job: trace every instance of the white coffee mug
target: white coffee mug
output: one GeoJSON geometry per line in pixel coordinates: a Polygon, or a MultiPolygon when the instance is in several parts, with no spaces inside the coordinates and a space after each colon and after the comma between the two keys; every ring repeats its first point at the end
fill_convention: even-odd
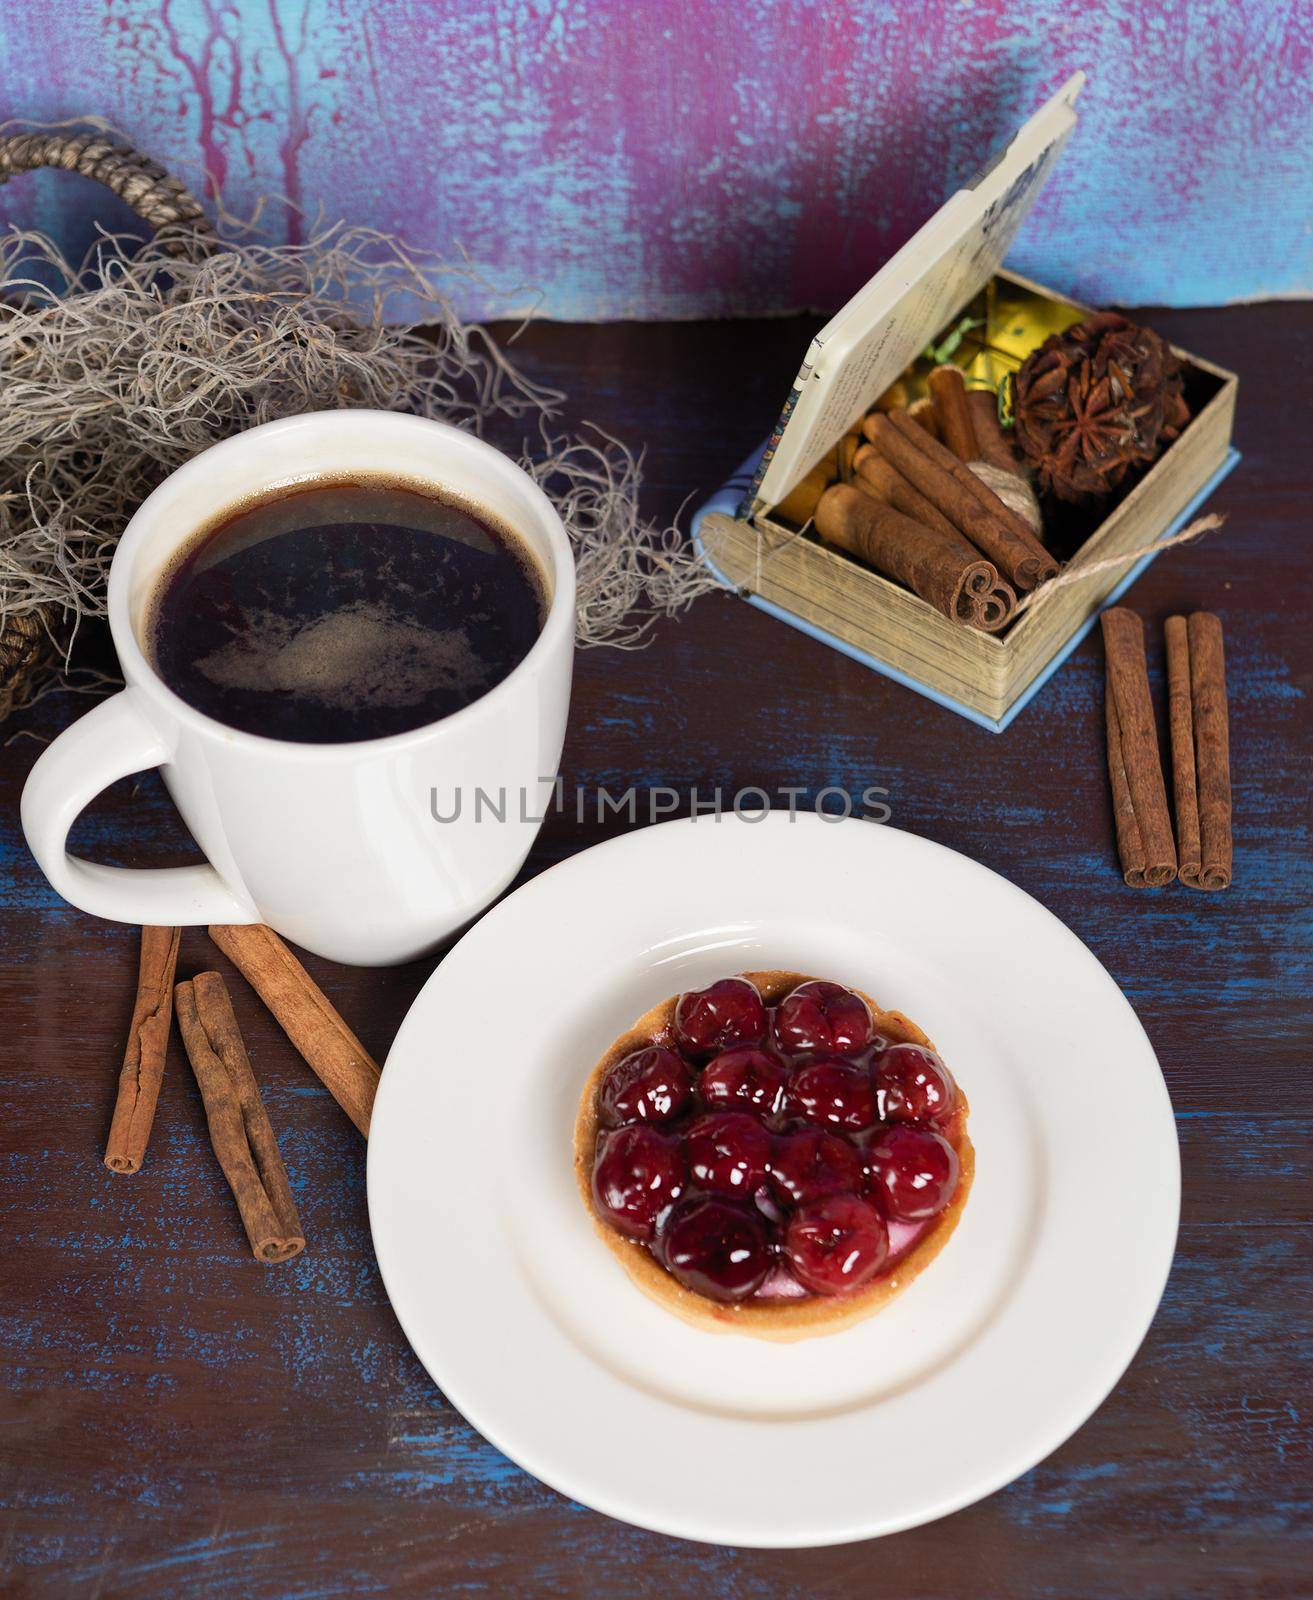
{"type": "Polygon", "coordinates": [[[519,467],[489,445],[438,421],[376,411],[344,410],[298,416],[260,426],[213,446],[174,471],[142,504],[121,539],[108,576],[108,616],[126,686],[63,732],[36,762],[22,796],[22,822],[30,848],[52,885],[66,900],[94,915],[139,924],[264,923],[312,952],[347,963],[384,966],[421,955],[491,902],[522,865],[551,799],[566,727],[575,629],[575,578],[572,552],[560,519],[545,495],[519,467]],[[486,695],[438,722],[376,740],[330,744],[284,742],[233,729],[194,709],[165,686],[142,649],[143,617],[165,569],[192,533],[242,501],[316,478],[349,479],[354,472],[430,485],[480,507],[521,536],[546,574],[550,597],[543,630],[525,658],[486,695]],[[160,870],[107,867],[67,853],[71,824],[95,795],[120,778],[156,766],[209,863],[160,870]]]}

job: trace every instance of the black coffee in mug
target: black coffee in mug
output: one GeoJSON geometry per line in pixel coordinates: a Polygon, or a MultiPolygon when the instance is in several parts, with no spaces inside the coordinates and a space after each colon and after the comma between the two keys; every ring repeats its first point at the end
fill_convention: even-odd
{"type": "Polygon", "coordinates": [[[527,654],[541,631],[547,608],[546,583],[534,558],[516,535],[465,505],[392,481],[318,482],[243,507],[197,534],[160,580],[148,614],[147,651],[167,687],[200,711],[236,729],[285,741],[327,743],[374,739],[420,727],[456,712],[496,687],[527,654]]]}

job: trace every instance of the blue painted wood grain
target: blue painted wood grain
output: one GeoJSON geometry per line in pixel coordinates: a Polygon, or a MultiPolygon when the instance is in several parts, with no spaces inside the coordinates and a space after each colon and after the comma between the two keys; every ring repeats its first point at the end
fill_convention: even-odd
{"type": "MultiPolygon", "coordinates": [[[[0,85],[8,115],[26,120],[102,114],[173,169],[243,213],[262,195],[286,196],[295,207],[403,233],[415,246],[467,254],[479,277],[454,290],[470,314],[498,314],[540,298],[544,313],[562,319],[713,316],[839,305],[1076,68],[1089,71],[1080,127],[1014,251],[1017,268],[1088,302],[1212,303],[1313,290],[1313,168],[1305,156],[1313,135],[1313,12],[1299,0],[1097,0],[741,0],[673,0],[621,8],[611,0],[34,0],[0,9],[0,85]]],[[[90,214],[123,217],[72,181],[45,177],[16,182],[4,196],[4,213],[85,244],[90,214]]],[[[274,227],[299,238],[300,215],[274,208],[274,227]]]]}
{"type": "MultiPolygon", "coordinates": [[[[564,767],[568,784],[887,787],[894,822],[981,859],[1035,894],[1087,942],[1130,997],[1156,1046],[1176,1106],[1185,1180],[1180,1248],[1160,1314],[1130,1372],[1082,1431],[1016,1484],[945,1522],[865,1546],[781,1555],[696,1546],[622,1526],[561,1498],[513,1466],[456,1414],[418,1366],[392,1316],[368,1246],[362,1143],[238,978],[233,993],[310,1241],[305,1254],[278,1270],[254,1264],[207,1144],[200,1102],[175,1039],[148,1164],[137,1179],[110,1178],[99,1159],[135,974],[132,931],[78,916],[55,897],[25,855],[12,802],[34,750],[27,740],[0,751],[0,1231],[5,1291],[0,1297],[0,1584],[23,1596],[307,1600],[354,1595],[722,1595],[738,1600],[884,1595],[915,1600],[1105,1600],[1308,1596],[1313,1499],[1306,1357],[1313,1260],[1310,1208],[1313,880],[1308,807],[1313,663],[1300,599],[1307,572],[1308,452],[1293,445],[1313,392],[1313,307],[1155,316],[1163,332],[1240,370],[1243,467],[1217,494],[1227,533],[1157,562],[1129,596],[1151,627],[1176,608],[1215,605],[1225,618],[1234,736],[1236,883],[1222,895],[1126,890],[1117,874],[1102,766],[1102,654],[1090,639],[1004,736],[978,730],[728,598],[708,597],[635,656],[581,652],[564,767]],[[1288,388],[1266,383],[1278,351],[1290,362],[1288,388]]],[[[587,386],[589,411],[646,440],[654,511],[712,487],[757,436],[805,334],[763,323],[740,329],[539,330],[525,354],[532,370],[587,386]],[[733,407],[704,383],[708,341],[715,361],[745,373],[733,407]]],[[[120,785],[79,824],[78,845],[105,860],[166,863],[187,847],[158,779],[120,785]]],[[[379,1057],[429,965],[365,973],[310,960],[312,971],[379,1057]]],[[[533,872],[616,830],[561,818],[550,823],[530,863],[533,872]]],[[[80,708],[70,698],[45,702],[27,720],[48,733],[80,708]]],[[[202,932],[186,933],[181,970],[215,962],[202,932]]],[[[1161,652],[1150,647],[1161,706],[1161,652]]]]}

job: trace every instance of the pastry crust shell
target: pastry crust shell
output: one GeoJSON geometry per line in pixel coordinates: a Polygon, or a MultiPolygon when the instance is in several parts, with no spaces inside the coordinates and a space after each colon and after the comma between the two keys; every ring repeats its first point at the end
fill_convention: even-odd
{"type": "MultiPolygon", "coordinates": [[[[953,1118],[939,1130],[956,1149],[961,1167],[957,1189],[948,1206],[887,1275],[881,1275],[856,1293],[840,1296],[810,1296],[801,1300],[722,1304],[685,1288],[640,1244],[624,1237],[598,1215],[592,1198],[591,1173],[598,1128],[597,1099],[600,1083],[613,1064],[637,1049],[670,1040],[678,996],[672,996],[647,1011],[611,1044],[588,1077],[581,1096],[574,1133],[574,1167],[580,1193],[600,1236],[638,1288],[683,1320],[706,1331],[737,1333],[781,1343],[840,1331],[872,1316],[912,1282],[936,1257],[954,1231],[971,1188],[974,1171],[974,1151],[967,1130],[968,1103],[959,1085],[953,1118]]],[[[871,1008],[876,1030],[895,1041],[934,1047],[925,1033],[901,1012],[884,1010],[868,995],[854,988],[871,1008]]],[[[772,970],[739,974],[755,984],[769,1006],[803,982],[816,981],[800,973],[772,970]]]]}

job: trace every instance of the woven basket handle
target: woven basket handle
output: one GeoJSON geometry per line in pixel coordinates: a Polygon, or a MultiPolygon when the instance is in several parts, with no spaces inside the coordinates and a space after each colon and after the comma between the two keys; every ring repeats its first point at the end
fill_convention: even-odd
{"type": "Polygon", "coordinates": [[[94,133],[72,134],[36,132],[0,137],[0,185],[19,172],[50,168],[72,171],[99,181],[121,198],[154,230],[160,231],[181,226],[188,231],[165,244],[172,254],[185,255],[215,243],[215,232],[200,203],[183,184],[142,153],[94,133]]]}

